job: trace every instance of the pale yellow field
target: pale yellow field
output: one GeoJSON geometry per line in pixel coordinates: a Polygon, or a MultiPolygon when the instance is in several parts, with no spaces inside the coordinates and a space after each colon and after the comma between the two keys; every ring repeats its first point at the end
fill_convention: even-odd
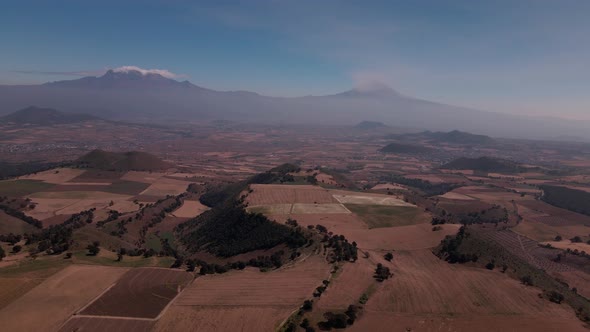
{"type": "Polygon", "coordinates": [[[448,192],[444,194],[437,197],[439,197],[454,200],[475,200],[475,198],[463,194],[452,192],[448,192]]]}
{"type": "Polygon", "coordinates": [[[184,192],[187,188],[190,182],[172,179],[166,178],[160,178],[155,182],[151,184],[147,189],[140,193],[140,195],[144,195],[153,196],[163,197],[167,195],[178,195],[184,192]]]}
{"type": "Polygon", "coordinates": [[[267,215],[286,215],[291,214],[292,204],[273,204],[269,205],[264,205],[248,206],[247,210],[254,213],[261,213],[267,215]]]}
{"type": "Polygon", "coordinates": [[[298,214],[347,214],[352,213],[348,209],[341,204],[332,203],[322,204],[309,204],[297,203],[292,205],[291,213],[298,214]]]}
{"type": "Polygon", "coordinates": [[[175,217],[188,218],[196,217],[205,211],[209,209],[208,207],[200,203],[199,201],[185,200],[183,203],[183,205],[172,213],[175,217]]]}
{"type": "Polygon", "coordinates": [[[58,168],[36,173],[19,177],[19,179],[41,180],[48,183],[58,184],[62,184],[80,175],[86,171],[81,169],[65,168],[58,168]]]}
{"type": "Polygon", "coordinates": [[[6,331],[55,331],[76,311],[85,305],[114,283],[128,269],[115,267],[75,265],[70,266],[54,275],[18,299],[11,303],[0,311],[0,320],[2,324],[2,329],[6,331]]]}
{"type": "Polygon", "coordinates": [[[333,194],[334,198],[343,204],[350,204],[373,205],[396,206],[407,206],[412,207],[416,205],[404,202],[403,200],[386,195],[359,195],[355,193],[350,194],[343,195],[341,194],[333,194]]]}

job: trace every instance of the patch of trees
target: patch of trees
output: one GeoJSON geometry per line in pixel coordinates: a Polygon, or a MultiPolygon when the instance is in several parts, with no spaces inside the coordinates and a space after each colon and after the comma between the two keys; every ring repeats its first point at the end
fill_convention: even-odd
{"type": "Polygon", "coordinates": [[[545,294],[545,295],[549,301],[559,304],[565,299],[564,295],[556,291],[550,291],[545,294]]]}
{"type": "Polygon", "coordinates": [[[297,248],[305,245],[307,241],[300,227],[293,228],[271,221],[262,214],[250,213],[246,211],[242,201],[230,200],[219,206],[205,212],[195,218],[177,226],[180,240],[185,244],[188,250],[193,252],[204,250],[222,257],[228,257],[247,252],[260,249],[269,249],[280,244],[285,244],[291,248],[297,248]]]}
{"type": "Polygon", "coordinates": [[[100,245],[99,241],[95,241],[87,246],[88,254],[90,256],[96,256],[100,251],[100,245]]]}
{"type": "Polygon", "coordinates": [[[382,282],[385,280],[389,279],[392,275],[389,268],[384,266],[380,263],[378,263],[374,274],[374,277],[377,281],[382,282]]]}
{"type": "Polygon", "coordinates": [[[92,222],[93,220],[95,208],[80,212],[73,215],[60,225],[53,225],[48,228],[44,229],[40,232],[26,235],[26,244],[38,243],[37,248],[37,252],[45,252],[48,254],[59,254],[68,250],[72,242],[73,230],[77,229],[92,222]]]}
{"type": "Polygon", "coordinates": [[[344,313],[339,313],[327,312],[323,315],[325,320],[318,323],[318,328],[322,330],[343,329],[349,326],[349,325],[353,325],[358,316],[360,309],[357,305],[350,305],[344,313]]]}
{"type": "Polygon", "coordinates": [[[27,223],[37,228],[41,228],[43,227],[42,222],[38,220],[35,218],[28,216],[23,212],[13,208],[7,205],[1,204],[0,205],[0,210],[4,211],[6,214],[22,220],[27,223]]]}
{"type": "Polygon", "coordinates": [[[459,246],[462,244],[463,240],[469,236],[469,233],[466,232],[466,227],[462,226],[454,237],[450,235],[445,237],[441,242],[437,255],[438,257],[443,258],[450,263],[458,263],[475,262],[478,260],[478,256],[475,254],[469,254],[463,253],[459,250],[459,246]]]}
{"type": "Polygon", "coordinates": [[[334,235],[330,236],[326,233],[322,242],[325,242],[325,248],[330,248],[333,250],[328,254],[328,258],[332,263],[341,261],[354,262],[358,259],[358,250],[356,242],[349,243],[344,235],[334,235]]]}
{"type": "Polygon", "coordinates": [[[0,180],[5,179],[12,178],[24,175],[31,174],[35,174],[38,172],[46,171],[57,167],[61,167],[68,166],[68,163],[42,163],[34,162],[18,163],[14,163],[0,162],[0,180]]]}
{"type": "Polygon", "coordinates": [[[461,186],[461,185],[453,183],[433,183],[425,180],[408,178],[401,176],[395,175],[383,177],[379,180],[396,183],[410,187],[415,188],[424,193],[425,195],[430,196],[441,195],[445,193],[453,190],[461,186]]]}
{"type": "MultiPolygon", "coordinates": [[[[260,268],[262,272],[269,269],[278,268],[283,265],[283,261],[284,251],[279,251],[269,256],[258,256],[257,258],[253,258],[248,261],[238,261],[224,264],[224,265],[208,263],[202,260],[186,259],[187,271],[191,272],[196,270],[197,267],[200,267],[199,274],[203,275],[210,274],[220,274],[225,273],[231,270],[242,270],[248,266],[260,268]]],[[[182,264],[182,258],[180,262],[172,267],[180,267],[182,264]]]]}
{"type": "Polygon", "coordinates": [[[475,211],[464,214],[458,214],[454,216],[461,224],[466,225],[476,224],[491,223],[506,223],[509,217],[507,209],[497,205],[496,205],[488,209],[480,211],[475,211]]]}
{"type": "Polygon", "coordinates": [[[565,209],[582,214],[590,215],[590,193],[583,191],[559,186],[543,185],[539,187],[543,190],[543,194],[540,199],[557,207],[565,209]]]}
{"type": "Polygon", "coordinates": [[[12,234],[14,233],[10,233],[6,235],[0,235],[0,242],[5,242],[11,244],[9,245],[14,245],[22,240],[22,235],[18,234],[19,235],[12,234]]]}

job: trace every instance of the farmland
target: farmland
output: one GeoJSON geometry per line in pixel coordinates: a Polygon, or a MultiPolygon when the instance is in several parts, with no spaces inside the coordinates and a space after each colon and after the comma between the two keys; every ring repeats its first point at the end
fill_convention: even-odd
{"type": "Polygon", "coordinates": [[[105,290],[124,273],[126,269],[79,265],[81,266],[71,266],[57,273],[24,295],[3,308],[0,312],[0,318],[3,323],[3,327],[13,331],[21,330],[25,331],[44,330],[57,330],[61,324],[65,322],[71,314],[105,290]],[[27,311],[23,311],[22,308],[28,308],[36,314],[32,318],[27,311]]]}
{"type": "Polygon", "coordinates": [[[112,316],[146,318],[154,318],[158,316],[161,311],[179,292],[191,280],[191,276],[187,273],[165,269],[153,268],[137,268],[128,272],[119,279],[115,285],[89,305],[79,312],[80,314],[94,316],[112,316]],[[122,302],[123,298],[127,302],[122,302]]]}
{"type": "MultiPolygon", "coordinates": [[[[8,330],[87,331],[288,331],[291,322],[301,323],[305,317],[316,332],[326,313],[344,313],[351,304],[359,307],[359,314],[346,331],[502,331],[582,331],[584,316],[577,311],[590,294],[590,269],[581,251],[589,252],[590,217],[543,202],[541,184],[584,190],[588,183],[587,169],[560,167],[569,150],[525,148],[528,142],[497,140],[494,146],[461,146],[416,139],[411,145],[424,145],[435,151],[425,156],[378,152],[392,140],[378,133],[352,134],[346,130],[323,128],[218,127],[193,125],[182,130],[166,128],[167,140],[146,141],[164,129],[131,127],[113,134],[126,144],[141,138],[141,151],[149,151],[171,165],[171,169],[143,170],[60,167],[0,182],[0,189],[8,198],[1,202],[14,210],[0,211],[0,234],[6,238],[1,244],[6,256],[0,263],[0,318],[8,330]],[[480,153],[521,162],[516,173],[440,169],[441,164],[466,156],[478,158],[480,153]],[[471,235],[462,249],[476,251],[480,260],[451,264],[435,254],[447,236],[455,237],[464,222],[471,235]],[[567,298],[560,304],[550,301],[547,285],[567,298]],[[376,278],[378,263],[391,271],[387,279],[376,278]],[[225,191],[236,197],[207,200],[213,193],[225,191]],[[355,259],[333,254],[345,248],[356,253],[355,259]],[[30,244],[26,238],[14,239],[7,234],[36,234],[30,244]],[[533,285],[523,285],[521,273],[531,274],[533,285]],[[91,211],[92,218],[73,220],[81,211],[91,211]],[[26,222],[28,216],[40,220],[42,229],[26,222]],[[310,309],[298,312],[307,299],[313,301],[310,309]],[[66,249],[51,241],[63,236],[66,249]],[[31,310],[40,314],[31,320],[31,310]],[[99,250],[91,252],[96,242],[99,250]]],[[[58,150],[73,161],[88,151],[81,148],[58,150]]],[[[37,129],[34,134],[50,136],[51,129],[37,129]]],[[[30,154],[5,154],[14,161],[30,154]]],[[[61,154],[40,153],[58,162],[61,154]]],[[[68,127],[76,135],[86,137],[84,132],[68,127]]]]}

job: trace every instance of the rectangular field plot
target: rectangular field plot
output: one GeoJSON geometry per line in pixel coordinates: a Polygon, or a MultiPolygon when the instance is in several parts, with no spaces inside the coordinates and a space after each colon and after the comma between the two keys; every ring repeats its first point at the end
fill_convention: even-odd
{"type": "Polygon", "coordinates": [[[297,203],[310,204],[315,204],[338,203],[332,196],[329,191],[320,187],[308,185],[251,185],[252,192],[248,196],[246,201],[252,206],[257,205],[291,204],[297,203]]]}
{"type": "Polygon", "coordinates": [[[138,268],[129,271],[119,279],[117,283],[105,293],[80,312],[81,315],[155,318],[161,311],[180,291],[184,287],[192,280],[192,275],[183,271],[159,268],[138,268]]]}
{"type": "Polygon", "coordinates": [[[356,214],[366,223],[369,228],[379,228],[411,225],[424,223],[428,223],[431,219],[430,215],[417,207],[411,206],[398,206],[376,205],[345,204],[348,209],[356,214]]]}
{"type": "Polygon", "coordinates": [[[60,328],[59,332],[70,332],[74,331],[85,332],[101,332],[105,331],[114,332],[142,332],[151,330],[152,326],[154,325],[154,321],[150,320],[134,319],[121,319],[113,318],[91,317],[73,317],[60,328]]]}
{"type": "Polygon", "coordinates": [[[275,331],[280,323],[289,316],[294,309],[282,307],[225,307],[177,306],[173,305],[157,322],[153,330],[158,332],[181,331],[201,332],[222,331],[259,332],[266,331],[275,331]]]}

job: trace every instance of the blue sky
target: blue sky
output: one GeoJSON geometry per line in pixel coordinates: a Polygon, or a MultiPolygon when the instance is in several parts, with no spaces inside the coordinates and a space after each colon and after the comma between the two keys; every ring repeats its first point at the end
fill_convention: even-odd
{"type": "Polygon", "coordinates": [[[270,95],[290,96],[334,93],[373,81],[383,81],[404,94],[452,104],[510,113],[590,119],[590,0],[550,0],[445,1],[441,0],[373,1],[283,1],[277,0],[253,1],[52,1],[4,0],[0,8],[0,84],[29,84],[99,74],[109,68],[124,66],[165,69],[198,85],[221,90],[248,90],[270,95]]]}

